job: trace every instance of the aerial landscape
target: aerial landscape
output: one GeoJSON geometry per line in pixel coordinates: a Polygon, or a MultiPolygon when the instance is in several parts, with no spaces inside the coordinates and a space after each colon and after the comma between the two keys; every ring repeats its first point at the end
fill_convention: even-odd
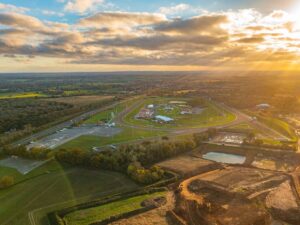
{"type": "Polygon", "coordinates": [[[300,225],[300,2],[295,0],[242,0],[238,1],[166,0],[140,1],[122,0],[1,0],[0,5],[0,225],[300,225]]]}

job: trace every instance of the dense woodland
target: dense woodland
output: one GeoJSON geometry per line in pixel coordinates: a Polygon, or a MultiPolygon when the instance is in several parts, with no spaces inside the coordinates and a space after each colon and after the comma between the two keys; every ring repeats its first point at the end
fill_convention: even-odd
{"type": "Polygon", "coordinates": [[[156,74],[154,74],[155,78],[153,80],[153,74],[151,73],[143,72],[143,74],[133,72],[131,73],[76,73],[54,74],[1,74],[0,77],[1,81],[0,86],[0,93],[31,92],[37,92],[45,94],[49,96],[66,96],[79,95],[102,94],[117,94],[140,93],[162,82],[168,82],[169,77],[156,74]]]}
{"type": "Polygon", "coordinates": [[[50,122],[53,121],[53,118],[58,118],[62,116],[67,112],[70,112],[73,106],[68,104],[55,102],[46,101],[31,99],[9,99],[5,100],[0,100],[0,133],[9,132],[7,131],[24,129],[25,125],[30,125],[33,127],[37,127],[50,122]]]}

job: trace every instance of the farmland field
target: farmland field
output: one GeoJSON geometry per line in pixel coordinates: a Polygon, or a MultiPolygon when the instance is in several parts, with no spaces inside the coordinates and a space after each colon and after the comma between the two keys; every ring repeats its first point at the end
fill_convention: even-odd
{"type": "Polygon", "coordinates": [[[46,97],[46,95],[40,93],[34,92],[26,92],[22,93],[23,92],[19,93],[0,93],[0,100],[2,99],[6,99],[23,98],[29,98],[42,97],[46,97]]]}
{"type": "Polygon", "coordinates": [[[221,125],[231,122],[235,119],[235,115],[218,106],[211,102],[207,101],[206,102],[205,106],[198,106],[201,108],[201,112],[194,114],[184,115],[180,113],[181,109],[177,106],[173,106],[172,105],[173,109],[168,111],[161,108],[156,109],[156,114],[166,116],[175,120],[169,124],[163,123],[158,123],[153,120],[149,119],[136,119],[135,117],[139,112],[143,108],[150,104],[160,105],[163,104],[167,104],[171,101],[185,101],[187,102],[193,99],[186,99],[162,98],[148,98],[141,105],[137,107],[125,116],[124,121],[128,124],[130,124],[145,127],[171,128],[177,129],[180,128],[197,128],[214,126],[221,125]]]}
{"type": "Polygon", "coordinates": [[[29,224],[34,221],[38,224],[48,224],[47,219],[45,216],[48,212],[100,197],[125,191],[136,189],[138,186],[119,173],[97,170],[90,170],[86,169],[62,166],[56,162],[52,161],[24,176],[11,169],[5,169],[17,177],[17,184],[8,189],[0,190],[0,224],[12,225],[20,225],[29,224]]]}
{"type": "Polygon", "coordinates": [[[138,209],[142,208],[141,203],[146,199],[158,197],[165,196],[166,192],[158,192],[156,193],[148,194],[137,196],[122,200],[110,203],[96,207],[76,211],[65,216],[64,219],[67,225],[87,225],[91,223],[101,221],[110,217],[113,216],[129,212],[138,209]]]}
{"type": "Polygon", "coordinates": [[[78,106],[82,106],[99,102],[106,100],[112,99],[114,97],[112,96],[100,96],[94,95],[92,96],[76,96],[68,97],[50,98],[46,100],[51,101],[52,101],[56,102],[69,104],[78,106]]]}
{"type": "Polygon", "coordinates": [[[167,134],[166,132],[162,131],[141,130],[137,129],[129,128],[123,128],[122,132],[114,136],[110,137],[103,137],[88,135],[82,136],[71,141],[59,147],[60,148],[64,148],[66,149],[79,147],[82,149],[90,151],[93,147],[99,147],[112,144],[117,144],[124,143],[150,137],[161,136],[167,134]]]}

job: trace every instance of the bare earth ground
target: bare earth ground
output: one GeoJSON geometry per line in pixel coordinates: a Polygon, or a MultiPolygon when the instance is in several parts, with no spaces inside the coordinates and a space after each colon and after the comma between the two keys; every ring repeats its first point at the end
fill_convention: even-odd
{"type": "Polygon", "coordinates": [[[290,178],[286,175],[278,172],[266,171],[254,168],[236,167],[225,167],[227,168],[215,170],[195,176],[183,181],[179,187],[179,193],[176,197],[176,210],[179,215],[191,224],[215,224],[216,220],[228,225],[248,225],[252,224],[269,225],[281,225],[286,224],[278,220],[284,220],[289,222],[294,225],[299,225],[300,217],[299,205],[296,193],[292,187],[290,178]],[[270,209],[270,212],[264,208],[270,209]]]}
{"type": "Polygon", "coordinates": [[[195,157],[191,155],[186,154],[178,157],[167,160],[157,164],[159,166],[162,168],[175,172],[183,176],[190,176],[209,171],[210,170],[215,169],[218,165],[218,164],[201,158],[195,157]]]}
{"type": "Polygon", "coordinates": [[[294,195],[290,184],[287,180],[286,182],[282,183],[278,188],[274,190],[269,193],[266,199],[266,204],[268,208],[272,208],[272,207],[281,209],[286,210],[298,208],[298,206],[295,195],[294,195]]]}
{"type": "Polygon", "coordinates": [[[283,182],[287,177],[278,173],[249,168],[239,167],[227,167],[226,169],[220,170],[216,173],[209,173],[201,175],[201,180],[212,182],[216,184],[220,185],[224,187],[230,191],[237,192],[241,192],[245,194],[251,195],[257,191],[261,189],[265,189],[274,186],[283,182]]]}
{"type": "Polygon", "coordinates": [[[292,163],[291,164],[292,160],[279,159],[274,157],[257,157],[257,155],[252,163],[252,165],[255,167],[265,169],[277,171],[288,172],[295,170],[295,165],[297,165],[292,163]]]}
{"type": "Polygon", "coordinates": [[[166,212],[169,210],[173,209],[174,205],[174,197],[172,192],[169,192],[166,197],[168,202],[164,205],[156,209],[148,211],[148,212],[137,215],[127,219],[123,219],[112,223],[109,225],[171,225],[168,221],[166,216],[166,212]]]}

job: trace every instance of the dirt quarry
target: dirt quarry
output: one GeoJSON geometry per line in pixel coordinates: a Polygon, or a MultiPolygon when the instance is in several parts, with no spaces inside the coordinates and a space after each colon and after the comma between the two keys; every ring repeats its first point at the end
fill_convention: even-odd
{"type": "Polygon", "coordinates": [[[174,212],[182,224],[191,225],[264,225],[285,224],[282,221],[288,222],[289,224],[300,225],[300,208],[296,193],[292,185],[290,176],[283,173],[263,170],[258,169],[233,166],[229,166],[222,169],[218,169],[195,176],[185,180],[180,184],[177,191],[175,192],[176,200],[174,212]]]}
{"type": "Polygon", "coordinates": [[[266,205],[270,212],[271,211],[275,218],[283,219],[284,220],[290,223],[295,224],[300,224],[300,212],[299,205],[297,201],[296,196],[294,195],[292,187],[288,181],[284,182],[280,186],[269,193],[266,199],[266,205]]]}

